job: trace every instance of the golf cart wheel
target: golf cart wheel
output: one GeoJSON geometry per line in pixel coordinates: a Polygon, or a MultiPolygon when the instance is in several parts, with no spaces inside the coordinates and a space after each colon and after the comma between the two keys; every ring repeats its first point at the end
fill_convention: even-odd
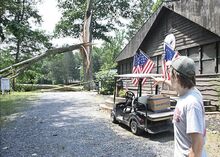
{"type": "Polygon", "coordinates": [[[136,135],[140,135],[141,134],[143,130],[142,130],[138,127],[138,123],[134,120],[132,120],[130,124],[130,126],[132,133],[136,135]]]}
{"type": "Polygon", "coordinates": [[[116,117],[115,117],[114,113],[111,113],[111,122],[113,123],[117,123],[116,117]]]}

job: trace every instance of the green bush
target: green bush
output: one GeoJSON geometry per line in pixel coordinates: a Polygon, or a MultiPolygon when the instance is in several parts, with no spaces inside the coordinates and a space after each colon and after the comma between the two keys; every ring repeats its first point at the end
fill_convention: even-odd
{"type": "Polygon", "coordinates": [[[126,91],[124,90],[120,90],[118,95],[120,96],[118,97],[125,97],[126,91]]]}
{"type": "Polygon", "coordinates": [[[15,87],[15,91],[25,92],[29,91],[33,91],[37,89],[36,87],[30,84],[23,85],[21,84],[17,84],[15,87]]]}
{"type": "Polygon", "coordinates": [[[97,73],[96,74],[96,81],[101,81],[101,87],[100,94],[109,95],[113,94],[114,88],[114,76],[117,74],[116,70],[103,70],[105,71],[101,71],[97,73]]]}
{"type": "Polygon", "coordinates": [[[106,95],[110,95],[114,93],[112,92],[108,89],[103,88],[100,90],[100,94],[106,95]]]}

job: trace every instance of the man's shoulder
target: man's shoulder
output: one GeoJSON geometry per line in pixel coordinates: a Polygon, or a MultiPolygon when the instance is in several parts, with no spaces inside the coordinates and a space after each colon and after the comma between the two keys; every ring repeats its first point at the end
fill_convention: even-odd
{"type": "Polygon", "coordinates": [[[186,97],[186,100],[192,102],[193,103],[197,103],[197,102],[201,103],[203,99],[203,98],[200,91],[196,88],[194,88],[191,90],[190,91],[186,97]]]}

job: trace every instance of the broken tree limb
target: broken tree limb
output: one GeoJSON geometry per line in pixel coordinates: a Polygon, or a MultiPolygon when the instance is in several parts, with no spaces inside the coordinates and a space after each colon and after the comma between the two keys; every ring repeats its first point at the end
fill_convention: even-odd
{"type": "Polygon", "coordinates": [[[53,55],[59,54],[71,51],[78,49],[81,49],[83,45],[84,46],[91,45],[91,43],[80,43],[82,44],[78,44],[65,47],[52,49],[51,50],[47,50],[45,53],[35,57],[28,59],[12,65],[3,69],[0,70],[0,74],[2,74],[12,69],[16,69],[15,68],[24,66],[26,68],[40,60],[48,56],[53,55]]]}
{"type": "Polygon", "coordinates": [[[89,54],[85,47],[83,45],[82,47],[83,48],[86,58],[87,62],[86,73],[89,69],[90,63],[89,54]]]}
{"type": "Polygon", "coordinates": [[[11,73],[10,78],[11,79],[15,78],[20,75],[24,70],[25,72],[25,68],[26,69],[33,64],[27,64],[23,66],[20,68],[20,66],[18,70],[17,68],[14,73],[11,73]],[[11,77],[11,75],[12,75],[12,76],[11,77]]]}

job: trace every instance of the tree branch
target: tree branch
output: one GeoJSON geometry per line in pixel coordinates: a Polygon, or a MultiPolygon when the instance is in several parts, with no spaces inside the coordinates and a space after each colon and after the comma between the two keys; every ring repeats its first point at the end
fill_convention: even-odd
{"type": "Polygon", "coordinates": [[[11,69],[12,69],[23,66],[28,64],[33,65],[31,64],[35,63],[40,60],[51,55],[59,54],[71,51],[78,49],[81,49],[83,45],[92,45],[89,43],[83,43],[79,44],[73,45],[66,47],[60,48],[50,49],[52,50],[47,50],[45,53],[35,57],[28,59],[12,65],[3,69],[0,70],[0,74],[4,73],[10,70],[11,69]]]}

